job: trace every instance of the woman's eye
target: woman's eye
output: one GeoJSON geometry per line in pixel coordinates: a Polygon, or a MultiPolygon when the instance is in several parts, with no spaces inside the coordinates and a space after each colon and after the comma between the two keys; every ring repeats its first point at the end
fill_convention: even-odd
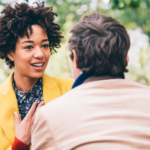
{"type": "Polygon", "coordinates": [[[44,44],[43,46],[42,44],[42,47],[47,48],[50,46],[48,44],[44,44]]]}
{"type": "Polygon", "coordinates": [[[24,48],[29,50],[33,48],[32,46],[27,46],[24,48]]]}

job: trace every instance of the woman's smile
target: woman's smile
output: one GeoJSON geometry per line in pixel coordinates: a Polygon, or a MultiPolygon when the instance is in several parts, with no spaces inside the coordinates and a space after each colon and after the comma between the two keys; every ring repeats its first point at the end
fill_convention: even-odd
{"type": "Polygon", "coordinates": [[[46,63],[42,62],[37,62],[35,63],[31,63],[31,67],[32,65],[34,69],[38,71],[42,71],[44,68],[44,64],[46,63]]]}

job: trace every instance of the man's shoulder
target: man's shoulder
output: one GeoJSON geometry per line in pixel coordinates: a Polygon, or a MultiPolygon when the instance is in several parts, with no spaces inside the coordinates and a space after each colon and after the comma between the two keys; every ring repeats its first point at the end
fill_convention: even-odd
{"type": "Polygon", "coordinates": [[[112,94],[113,92],[119,95],[131,94],[136,96],[139,95],[143,95],[144,92],[150,99],[150,96],[148,96],[150,91],[150,87],[146,86],[136,82],[130,80],[118,79],[110,79],[108,80],[102,80],[90,82],[83,84],[71,90],[60,97],[57,98],[50,102],[45,106],[44,107],[51,111],[53,109],[54,109],[58,110],[58,106],[60,108],[66,108],[70,106],[71,107],[75,107],[69,104],[73,103],[72,104],[76,103],[81,103],[82,99],[88,98],[86,99],[90,100],[90,96],[93,97],[99,97],[101,98],[105,96],[106,98],[110,92],[112,94]]]}
{"type": "Polygon", "coordinates": [[[40,108],[43,113],[52,113],[54,116],[55,112],[59,112],[61,110],[69,107],[70,106],[70,102],[71,104],[73,100],[74,102],[75,96],[79,95],[77,96],[79,96],[80,93],[76,92],[76,90],[72,90],[68,91],[67,93],[65,93],[61,96],[49,102],[41,108],[40,108]]]}
{"type": "Polygon", "coordinates": [[[110,83],[112,87],[113,89],[113,87],[118,89],[127,90],[128,89],[129,90],[133,90],[134,92],[135,88],[137,90],[149,91],[150,89],[150,87],[147,86],[134,81],[126,79],[116,79],[116,82],[115,80],[110,83]]]}
{"type": "Polygon", "coordinates": [[[147,86],[134,81],[133,81],[126,79],[107,79],[103,80],[98,80],[90,82],[88,82],[82,85],[84,86],[81,87],[85,88],[83,87],[93,87],[101,89],[119,89],[117,88],[122,89],[128,88],[131,89],[138,88],[148,90],[150,89],[150,87],[147,86]]]}
{"type": "Polygon", "coordinates": [[[125,79],[110,79],[108,80],[102,80],[90,82],[85,83],[80,85],[66,93],[62,96],[50,102],[47,107],[54,107],[55,104],[56,106],[56,107],[61,104],[61,106],[67,103],[71,103],[75,101],[79,101],[80,103],[80,99],[84,99],[82,98],[87,97],[90,95],[95,96],[94,94],[97,93],[97,97],[98,95],[100,98],[102,93],[106,93],[105,97],[106,96],[107,97],[107,93],[114,91],[118,92],[119,95],[120,92],[124,94],[129,92],[136,96],[137,95],[136,93],[139,92],[138,94],[141,94],[142,94],[142,92],[149,94],[150,90],[150,87],[141,84],[137,82],[125,79]]]}
{"type": "MultiPolygon", "coordinates": [[[[66,121],[70,121],[70,118],[74,118],[80,111],[85,112],[82,110],[87,110],[88,107],[89,111],[91,108],[96,107],[97,110],[97,106],[101,107],[105,103],[107,104],[106,105],[110,106],[109,102],[114,103],[121,102],[122,104],[127,103],[133,101],[133,104],[137,103],[139,106],[139,102],[143,102],[147,104],[149,104],[150,102],[150,98],[149,94],[150,88],[144,85],[128,80],[117,79],[115,80],[108,80],[89,82],[81,85],[73,89],[66,93],[62,96],[53,100],[45,105],[44,107],[40,108],[43,113],[49,122],[55,122],[55,123],[59,122],[59,123],[65,118],[66,121]],[[55,119],[55,118],[59,118],[60,119],[55,119]]],[[[89,112],[84,111],[88,114],[89,112]]]]}

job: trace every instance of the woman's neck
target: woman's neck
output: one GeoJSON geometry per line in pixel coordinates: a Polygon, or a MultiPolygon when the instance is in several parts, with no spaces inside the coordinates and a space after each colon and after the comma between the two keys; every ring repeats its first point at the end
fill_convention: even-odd
{"type": "Polygon", "coordinates": [[[29,90],[32,89],[32,88],[36,83],[38,80],[39,79],[26,77],[24,76],[23,78],[21,75],[21,77],[18,75],[14,73],[14,75],[15,87],[19,90],[25,93],[28,93],[29,90]]]}

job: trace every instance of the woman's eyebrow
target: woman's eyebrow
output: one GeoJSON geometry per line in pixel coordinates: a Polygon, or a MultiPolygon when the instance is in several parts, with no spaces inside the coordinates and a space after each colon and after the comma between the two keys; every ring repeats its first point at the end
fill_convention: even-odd
{"type": "Polygon", "coordinates": [[[20,44],[27,43],[34,43],[34,41],[24,41],[20,44]]]}
{"type": "MultiPolygon", "coordinates": [[[[24,41],[20,44],[27,43],[33,43],[35,42],[30,40],[28,41],[24,41]]],[[[49,41],[48,39],[43,39],[42,42],[49,41]]]]}
{"type": "Polygon", "coordinates": [[[48,39],[43,39],[42,42],[49,41],[48,39]]]}

